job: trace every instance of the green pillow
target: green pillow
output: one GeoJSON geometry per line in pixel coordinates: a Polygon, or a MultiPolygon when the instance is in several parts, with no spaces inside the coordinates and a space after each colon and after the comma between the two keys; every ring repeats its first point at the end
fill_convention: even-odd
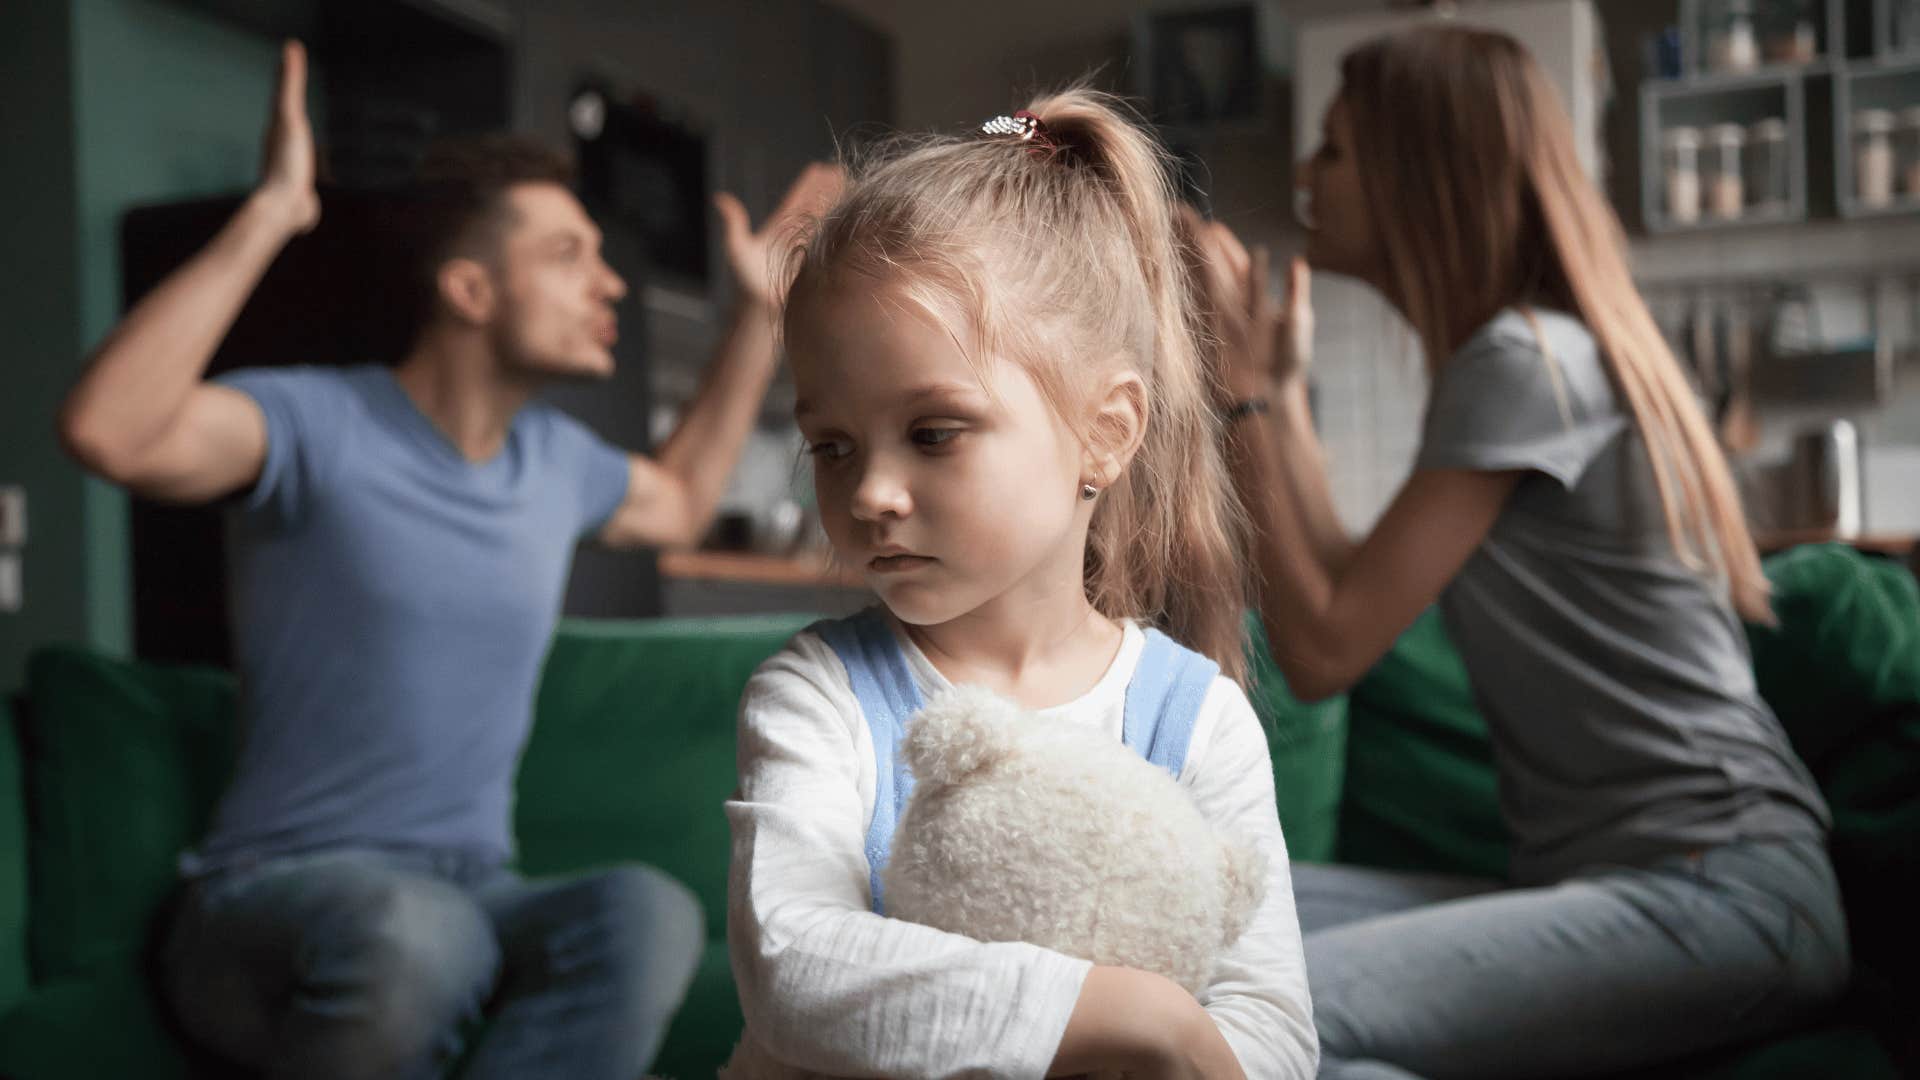
{"type": "Polygon", "coordinates": [[[1854,954],[1856,998],[1911,1067],[1920,1065],[1920,1041],[1910,1019],[1920,1004],[1920,926],[1912,919],[1912,898],[1920,889],[1920,785],[1913,780],[1920,763],[1920,582],[1901,564],[1831,544],[1798,548],[1767,561],[1780,625],[1748,628],[1759,685],[1822,788],[1834,818],[1828,846],[1842,890],[1854,954]]]}
{"type": "Polygon", "coordinates": [[[1266,729],[1274,774],[1277,806],[1290,860],[1320,862],[1332,860],[1336,845],[1340,803],[1345,772],[1348,703],[1344,695],[1311,704],[1302,703],[1288,688],[1285,678],[1273,660],[1262,623],[1255,614],[1248,617],[1249,698],[1266,729]]]}
{"type": "Polygon", "coordinates": [[[1839,543],[1797,547],[1766,560],[1766,571],[1773,584],[1777,627],[1747,627],[1759,689],[1781,720],[1801,757],[1816,769],[1886,707],[1920,702],[1920,585],[1906,568],[1890,560],[1867,556],[1839,543]]]}
{"type": "Polygon", "coordinates": [[[539,876],[634,860],[650,864],[688,885],[702,901],[710,937],[722,936],[731,837],[722,806],[737,786],[736,721],[740,697],[753,670],[814,618],[779,616],[564,622],[552,646],[538,690],[534,729],[519,770],[515,819],[520,868],[539,876]]]}
{"type": "Polygon", "coordinates": [[[22,1006],[0,1017],[0,1075],[13,1080],[71,1080],[75,1078],[140,1078],[144,1080],[240,1080],[244,1073],[210,1059],[173,1034],[144,973],[128,962],[100,967],[84,977],[65,978],[41,985],[22,1006]]]}
{"type": "Polygon", "coordinates": [[[1435,607],[1424,612],[1350,694],[1347,771],[1340,821],[1339,859],[1344,862],[1406,870],[1505,877],[1509,839],[1499,812],[1489,739],[1468,676],[1435,607]]]}
{"type": "Polygon", "coordinates": [[[237,747],[234,681],[220,672],[119,661],[71,647],[50,647],[33,654],[28,667],[29,706],[22,728],[29,811],[32,919],[28,939],[35,981],[53,980],[140,951],[146,943],[150,919],[176,880],[176,856],[202,833],[231,769],[237,747]]]}

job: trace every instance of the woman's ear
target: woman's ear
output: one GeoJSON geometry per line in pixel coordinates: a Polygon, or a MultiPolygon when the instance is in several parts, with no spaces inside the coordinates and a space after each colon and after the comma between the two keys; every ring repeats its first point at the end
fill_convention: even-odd
{"type": "Polygon", "coordinates": [[[1109,488],[1123,475],[1144,440],[1148,416],[1147,395],[1143,380],[1134,372],[1124,371],[1110,377],[1094,403],[1087,444],[1085,469],[1090,483],[1101,489],[1109,488]]]}
{"type": "Polygon", "coordinates": [[[478,260],[467,258],[451,258],[442,263],[436,273],[436,283],[440,300],[460,322],[476,325],[484,325],[492,320],[497,304],[497,293],[491,270],[478,260]]]}

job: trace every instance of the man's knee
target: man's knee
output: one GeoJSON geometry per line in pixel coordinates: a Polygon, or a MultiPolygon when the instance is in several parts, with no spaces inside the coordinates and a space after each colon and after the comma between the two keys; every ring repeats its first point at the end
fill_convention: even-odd
{"type": "Polygon", "coordinates": [[[641,1007],[674,1008],[682,997],[706,945],[703,911],[692,891],[669,876],[650,867],[630,866],[610,870],[591,879],[591,921],[602,930],[606,961],[627,993],[636,997],[641,1007]]]}
{"type": "Polygon", "coordinates": [[[499,947],[482,909],[455,888],[433,879],[390,877],[369,885],[318,928],[306,952],[307,962],[300,973],[301,992],[309,1007],[351,1020],[361,1027],[372,1055],[400,1060],[453,1038],[460,1024],[478,1014],[494,985],[500,965],[499,947]]]}

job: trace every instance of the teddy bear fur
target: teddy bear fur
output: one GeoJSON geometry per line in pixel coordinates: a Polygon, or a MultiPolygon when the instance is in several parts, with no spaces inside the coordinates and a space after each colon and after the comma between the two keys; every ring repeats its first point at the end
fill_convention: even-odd
{"type": "MultiPolygon", "coordinates": [[[[1155,972],[1196,993],[1206,985],[1218,954],[1238,937],[1264,896],[1265,859],[1257,850],[1217,834],[1171,775],[1116,740],[1098,738],[1082,726],[1045,720],[982,688],[958,687],[936,698],[911,721],[901,750],[916,781],[882,876],[887,915],[990,942],[1025,941],[1093,962],[1155,972]]],[[[812,1075],[783,1066],[749,1038],[721,1074],[722,1080],[794,1080],[812,1075]]]]}
{"type": "Polygon", "coordinates": [[[1044,720],[981,688],[960,687],[931,702],[911,723],[902,749],[916,782],[882,877],[888,915],[987,941],[1025,941],[1103,965],[1124,966],[1162,974],[1196,994],[1207,984],[1218,953],[1237,938],[1264,895],[1265,860],[1256,850],[1218,835],[1173,777],[1119,742],[1093,736],[1082,726],[1044,720]]]}

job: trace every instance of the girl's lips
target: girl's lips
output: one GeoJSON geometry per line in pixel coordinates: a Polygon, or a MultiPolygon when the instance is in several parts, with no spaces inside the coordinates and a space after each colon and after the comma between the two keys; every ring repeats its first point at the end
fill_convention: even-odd
{"type": "Polygon", "coordinates": [[[936,561],[929,557],[910,554],[895,554],[874,557],[867,563],[870,570],[880,573],[896,573],[918,568],[936,561]]]}

